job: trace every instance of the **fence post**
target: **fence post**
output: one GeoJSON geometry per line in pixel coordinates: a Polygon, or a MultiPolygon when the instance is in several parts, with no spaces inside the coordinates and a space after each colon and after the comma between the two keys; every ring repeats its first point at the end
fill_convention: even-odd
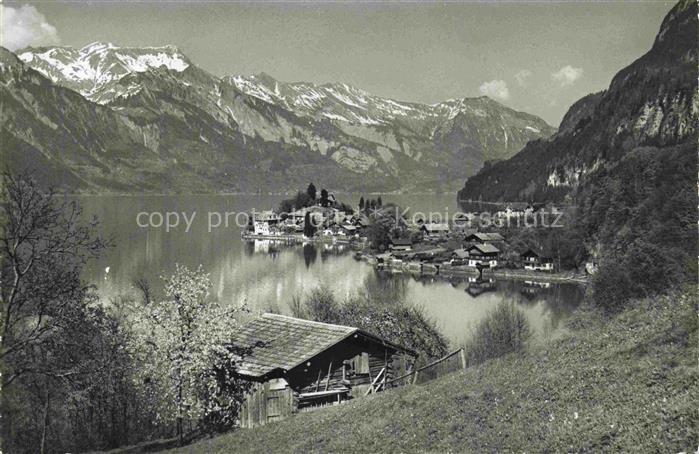
{"type": "Polygon", "coordinates": [[[416,370],[414,375],[413,384],[413,385],[416,384],[418,376],[418,370],[416,370]]]}
{"type": "Polygon", "coordinates": [[[464,348],[461,348],[460,350],[460,354],[462,366],[463,369],[466,370],[466,361],[464,348]]]}

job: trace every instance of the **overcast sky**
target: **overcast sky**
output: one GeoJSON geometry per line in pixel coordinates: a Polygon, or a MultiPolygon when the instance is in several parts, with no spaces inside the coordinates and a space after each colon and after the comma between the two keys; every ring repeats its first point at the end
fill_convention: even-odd
{"type": "Polygon", "coordinates": [[[401,100],[433,103],[452,98],[479,96],[483,93],[513,108],[536,114],[556,126],[569,106],[583,95],[606,88],[615,73],[649,50],[663,18],[674,3],[661,1],[637,3],[624,2],[548,3],[541,2],[415,3],[377,2],[357,4],[343,3],[138,2],[5,2],[2,8],[2,44],[11,49],[33,44],[57,44],[81,47],[94,41],[106,41],[123,46],[177,45],[193,62],[216,75],[267,73],[282,81],[346,82],[373,93],[401,100]]]}

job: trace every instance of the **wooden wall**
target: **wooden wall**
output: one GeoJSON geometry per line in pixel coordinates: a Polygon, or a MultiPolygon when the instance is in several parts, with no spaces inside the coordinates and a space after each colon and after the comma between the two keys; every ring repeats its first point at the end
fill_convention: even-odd
{"type": "Polygon", "coordinates": [[[294,413],[297,406],[298,397],[283,379],[276,379],[263,383],[254,385],[247,394],[245,401],[241,409],[240,420],[241,427],[246,428],[250,428],[285,418],[294,413]]]}
{"type": "MultiPolygon", "coordinates": [[[[332,389],[344,387],[349,385],[353,388],[360,385],[368,385],[384,368],[388,380],[402,374],[414,364],[415,358],[395,351],[394,349],[357,336],[349,338],[291,370],[285,376],[293,389],[300,393],[313,392],[319,390],[332,389]],[[350,369],[344,362],[364,363],[368,355],[368,373],[362,373],[357,366],[355,374],[351,374],[350,369]],[[345,371],[345,378],[348,383],[343,383],[343,367],[345,371]],[[364,353],[364,362],[360,359],[364,353]]],[[[366,366],[362,369],[366,372],[366,366]]]]}

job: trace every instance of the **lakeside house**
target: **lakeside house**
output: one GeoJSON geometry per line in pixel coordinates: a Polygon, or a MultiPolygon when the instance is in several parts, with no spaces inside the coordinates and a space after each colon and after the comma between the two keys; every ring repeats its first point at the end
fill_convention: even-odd
{"type": "Polygon", "coordinates": [[[270,210],[257,213],[253,213],[253,230],[256,235],[269,235],[276,231],[281,219],[274,211],[270,210]]]}
{"type": "Polygon", "coordinates": [[[552,258],[540,255],[532,249],[528,249],[520,255],[523,264],[523,268],[526,270],[553,271],[553,262],[552,258]]]}
{"type": "Polygon", "coordinates": [[[492,244],[486,243],[484,244],[474,244],[467,248],[468,256],[468,266],[472,267],[476,267],[480,266],[486,268],[493,268],[497,267],[500,250],[492,244]]]}
{"type": "Polygon", "coordinates": [[[411,251],[413,247],[413,241],[408,238],[391,238],[388,243],[389,247],[389,250],[394,251],[411,251]]]}
{"type": "Polygon", "coordinates": [[[354,327],[322,323],[280,315],[267,313],[248,323],[233,335],[233,344],[251,351],[237,361],[237,373],[240,377],[253,383],[242,404],[240,421],[241,427],[250,428],[280,420],[305,409],[334,404],[384,389],[389,381],[412,371],[418,354],[411,350],[354,327]]]}
{"type": "Polygon", "coordinates": [[[461,248],[453,251],[451,257],[450,264],[454,266],[460,266],[468,264],[469,252],[465,249],[461,248]]]}

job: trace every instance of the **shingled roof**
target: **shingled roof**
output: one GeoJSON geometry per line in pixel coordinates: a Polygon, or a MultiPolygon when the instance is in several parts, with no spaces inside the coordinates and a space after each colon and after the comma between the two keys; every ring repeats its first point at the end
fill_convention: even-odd
{"type": "Polygon", "coordinates": [[[500,252],[498,248],[497,248],[491,244],[487,243],[483,244],[477,244],[473,245],[468,248],[469,253],[471,253],[471,251],[475,250],[483,254],[491,254],[498,253],[500,252]]]}
{"type": "Polygon", "coordinates": [[[501,234],[494,232],[489,233],[485,232],[477,232],[470,235],[466,238],[466,241],[471,241],[476,240],[484,243],[487,242],[492,242],[505,241],[501,234]]]}
{"type": "Polygon", "coordinates": [[[366,337],[397,350],[415,353],[410,350],[381,339],[371,334],[354,327],[329,324],[301,319],[275,314],[266,313],[242,327],[234,333],[232,342],[239,347],[251,348],[251,353],[242,358],[238,364],[238,373],[243,376],[260,378],[276,370],[288,371],[292,369],[354,334],[359,333],[366,337]]]}

